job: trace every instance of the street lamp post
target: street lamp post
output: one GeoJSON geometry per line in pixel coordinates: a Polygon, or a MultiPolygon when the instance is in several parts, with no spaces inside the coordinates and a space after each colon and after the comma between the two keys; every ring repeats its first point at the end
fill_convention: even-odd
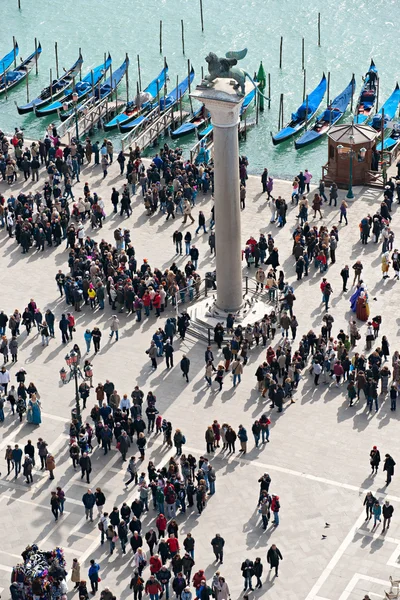
{"type": "Polygon", "coordinates": [[[348,192],[346,196],[347,199],[353,199],[354,197],[352,186],[353,182],[353,162],[354,152],[353,147],[354,141],[354,137],[353,135],[349,135],[349,137],[351,145],[349,157],[350,161],[349,182],[349,187],[348,192]]]}
{"type": "Polygon", "coordinates": [[[70,374],[69,379],[70,381],[73,377],[75,381],[75,408],[73,412],[75,413],[75,417],[81,424],[81,414],[79,392],[78,381],[78,377],[83,377],[78,363],[78,357],[77,353],[72,350],[65,358],[67,365],[70,370],[70,374]]]}

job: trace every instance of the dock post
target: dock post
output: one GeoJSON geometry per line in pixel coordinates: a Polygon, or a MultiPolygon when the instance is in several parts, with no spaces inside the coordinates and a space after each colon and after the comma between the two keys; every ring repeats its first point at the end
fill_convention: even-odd
{"type": "Polygon", "coordinates": [[[38,74],[38,62],[37,49],[38,47],[37,42],[37,38],[35,38],[35,71],[37,76],[38,74]]]}
{"type": "Polygon", "coordinates": [[[181,23],[181,31],[182,43],[182,47],[183,55],[185,55],[185,48],[184,31],[184,22],[182,18],[181,23]]]}
{"type": "Polygon", "coordinates": [[[203,10],[203,4],[202,0],[200,0],[200,11],[201,25],[201,29],[203,33],[204,31],[204,27],[203,10]]]}
{"type": "Polygon", "coordinates": [[[268,74],[268,109],[272,108],[271,107],[271,76],[269,72],[268,74]]]}
{"type": "Polygon", "coordinates": [[[160,25],[159,40],[160,54],[162,54],[162,20],[160,20],[160,25]]]}
{"type": "Polygon", "coordinates": [[[280,42],[280,53],[279,64],[279,68],[282,69],[282,61],[283,43],[283,38],[281,35],[280,42]]]}
{"type": "Polygon", "coordinates": [[[127,102],[129,102],[129,82],[128,71],[129,67],[128,60],[128,54],[126,53],[127,68],[126,69],[126,92],[127,102]]]}
{"type": "Polygon", "coordinates": [[[59,79],[59,70],[58,53],[58,44],[59,43],[55,42],[55,55],[56,67],[56,71],[57,79],[59,79]]]}
{"type": "Polygon", "coordinates": [[[13,46],[14,62],[14,67],[15,69],[17,64],[16,61],[16,47],[17,45],[15,36],[13,36],[13,46]]]}
{"type": "Polygon", "coordinates": [[[302,39],[302,70],[304,70],[305,66],[305,45],[304,36],[302,39]]]}
{"type": "Polygon", "coordinates": [[[139,90],[141,91],[142,87],[141,76],[140,57],[139,53],[137,56],[138,75],[139,90]]]}
{"type": "Polygon", "coordinates": [[[304,69],[303,87],[303,102],[304,102],[306,95],[306,69],[304,69]]]}
{"type": "Polygon", "coordinates": [[[320,13],[318,13],[318,44],[319,48],[321,46],[320,39],[320,32],[321,34],[320,28],[321,22],[320,13]]]}

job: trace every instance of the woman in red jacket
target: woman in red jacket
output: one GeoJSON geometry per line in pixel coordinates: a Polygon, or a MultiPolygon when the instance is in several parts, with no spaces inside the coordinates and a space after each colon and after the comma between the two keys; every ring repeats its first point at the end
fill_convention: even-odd
{"type": "Polygon", "coordinates": [[[150,312],[151,298],[149,292],[146,290],[143,295],[142,300],[145,311],[146,316],[149,316],[150,312]]]}
{"type": "Polygon", "coordinates": [[[161,301],[161,297],[158,291],[157,291],[154,296],[153,301],[153,307],[155,308],[156,312],[156,316],[159,317],[160,315],[161,301]]]}
{"type": "Polygon", "coordinates": [[[159,539],[160,539],[165,536],[164,535],[166,530],[167,525],[167,521],[165,516],[161,513],[160,513],[156,520],[156,525],[159,535],[159,539]]]}

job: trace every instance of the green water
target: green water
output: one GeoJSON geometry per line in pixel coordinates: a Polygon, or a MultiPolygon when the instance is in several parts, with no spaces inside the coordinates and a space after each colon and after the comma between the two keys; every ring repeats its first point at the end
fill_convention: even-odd
{"type": "MultiPolygon", "coordinates": [[[[0,50],[1,57],[12,48],[12,35],[16,37],[20,47],[20,56],[24,58],[34,50],[34,37],[41,41],[43,50],[39,63],[39,75],[31,74],[29,82],[30,99],[36,97],[49,80],[50,67],[55,72],[54,42],[58,42],[59,65],[67,68],[75,61],[80,47],[84,58],[82,76],[103,61],[104,52],[111,51],[114,70],[121,64],[127,51],[131,60],[129,76],[131,90],[135,90],[137,78],[136,55],[140,55],[143,87],[162,69],[162,55],[167,56],[170,77],[169,90],[174,87],[177,74],[182,78],[187,74],[187,58],[193,62],[198,83],[205,55],[211,50],[221,54],[230,49],[248,48],[248,54],[242,65],[251,73],[257,70],[262,59],[267,73],[271,72],[272,92],[272,107],[261,115],[258,127],[249,131],[247,141],[241,144],[241,152],[249,156],[250,172],[259,172],[266,165],[274,176],[289,178],[301,168],[308,168],[318,177],[327,158],[327,140],[296,152],[292,141],[274,148],[269,132],[277,130],[279,97],[283,92],[285,122],[302,101],[303,79],[301,60],[301,39],[305,37],[305,65],[307,76],[307,91],[313,89],[320,80],[323,71],[331,73],[331,99],[349,83],[353,71],[356,76],[356,97],[372,56],[375,61],[381,78],[379,105],[392,93],[399,74],[399,54],[396,48],[397,31],[400,15],[399,0],[341,0],[254,0],[204,0],[204,34],[201,30],[199,0],[113,0],[109,2],[105,0],[21,0],[22,10],[18,10],[18,0],[2,0],[2,32],[0,50]],[[159,51],[159,19],[163,20],[163,55],[159,51]],[[321,48],[317,42],[317,13],[321,12],[321,48]],[[181,18],[185,28],[185,57],[182,52],[181,37],[181,18]],[[283,35],[283,69],[279,70],[279,47],[283,35]]],[[[51,119],[38,119],[33,115],[19,116],[14,103],[26,103],[26,89],[23,83],[0,101],[0,129],[10,133],[15,126],[23,127],[28,138],[42,136],[51,119]]],[[[181,139],[178,143],[188,150],[195,142],[195,137],[181,139]]],[[[118,95],[126,97],[125,87],[121,85],[118,95]]]]}

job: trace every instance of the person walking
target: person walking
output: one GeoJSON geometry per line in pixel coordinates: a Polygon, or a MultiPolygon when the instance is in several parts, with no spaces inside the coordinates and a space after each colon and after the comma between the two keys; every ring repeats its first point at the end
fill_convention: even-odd
{"type": "Polygon", "coordinates": [[[394,508],[390,503],[389,500],[385,500],[384,504],[382,508],[383,519],[383,526],[382,533],[384,533],[386,529],[389,529],[390,524],[392,516],[393,516],[394,508]]]}
{"type": "Polygon", "coordinates": [[[57,493],[53,491],[51,494],[50,504],[52,513],[55,517],[55,521],[58,521],[59,507],[59,500],[57,496],[57,493]]]}
{"type": "Polygon", "coordinates": [[[239,427],[237,437],[239,438],[241,446],[241,451],[244,455],[247,451],[247,444],[248,438],[246,429],[241,425],[239,425],[239,427]]]}
{"type": "Polygon", "coordinates": [[[96,497],[93,493],[91,489],[87,489],[89,490],[82,496],[82,502],[84,506],[86,519],[90,518],[90,521],[93,522],[93,508],[95,505],[96,501],[96,497]]]}
{"type": "Polygon", "coordinates": [[[190,366],[190,359],[185,355],[183,355],[181,360],[180,363],[180,367],[182,372],[182,376],[186,378],[187,383],[189,383],[189,377],[188,377],[190,366]]]}
{"type": "Polygon", "coordinates": [[[115,337],[117,342],[119,339],[119,326],[120,322],[117,316],[118,315],[112,315],[110,329],[110,336],[109,334],[110,339],[112,339],[115,332],[115,337]]]}
{"type": "Polygon", "coordinates": [[[134,596],[134,600],[142,600],[142,596],[144,588],[144,581],[139,574],[137,570],[135,570],[132,578],[130,584],[130,589],[133,590],[134,596]]]}
{"type": "Polygon", "coordinates": [[[343,292],[347,292],[347,282],[349,278],[349,269],[348,265],[345,265],[343,269],[342,269],[340,273],[343,283],[343,292]]]}
{"type": "Polygon", "coordinates": [[[261,589],[262,587],[261,577],[263,572],[263,565],[260,557],[257,557],[254,562],[253,567],[253,571],[255,576],[257,580],[256,582],[255,589],[261,589]]]}
{"type": "Polygon", "coordinates": [[[348,225],[347,212],[348,205],[347,204],[345,200],[343,200],[340,205],[340,217],[339,224],[341,224],[343,219],[345,220],[346,225],[348,225]]]}
{"type": "Polygon", "coordinates": [[[81,468],[81,479],[82,479],[86,476],[86,482],[90,484],[90,474],[92,469],[91,464],[91,460],[87,452],[84,452],[80,458],[79,460],[79,464],[81,468]]]}
{"type": "Polygon", "coordinates": [[[374,521],[373,528],[372,527],[373,531],[375,528],[381,521],[382,508],[379,503],[380,502],[376,500],[374,504],[372,509],[372,513],[374,517],[374,521]]]}
{"type": "Polygon", "coordinates": [[[252,577],[254,573],[253,570],[253,563],[250,559],[246,559],[243,562],[241,566],[242,575],[244,579],[244,591],[246,591],[248,587],[249,591],[253,590],[252,583],[252,577]]]}
{"type": "Polygon", "coordinates": [[[391,483],[392,477],[394,474],[394,467],[396,464],[393,458],[389,454],[385,454],[385,459],[384,464],[383,471],[386,471],[386,485],[388,485],[391,483]]]}
{"type": "Polygon", "coordinates": [[[155,575],[150,575],[150,577],[147,581],[145,587],[145,594],[149,594],[150,600],[159,600],[160,594],[162,593],[163,589],[159,581],[156,580],[155,575]]]}
{"type": "Polygon", "coordinates": [[[275,576],[278,577],[279,564],[280,560],[283,560],[283,557],[280,551],[275,544],[272,544],[267,554],[267,561],[270,565],[270,570],[275,569],[275,576]]]}
{"type": "Polygon", "coordinates": [[[216,560],[219,561],[222,565],[223,561],[223,550],[225,543],[225,541],[218,532],[213,539],[211,541],[211,545],[212,545],[216,560]]]}
{"type": "Polygon", "coordinates": [[[378,472],[378,468],[381,461],[380,453],[377,447],[378,446],[373,446],[373,448],[370,452],[370,463],[372,471],[371,474],[377,473],[378,472]]]}
{"type": "Polygon", "coordinates": [[[26,484],[33,483],[33,478],[32,474],[33,464],[32,459],[27,455],[25,455],[25,459],[23,464],[22,467],[24,477],[26,477],[26,484]]]}
{"type": "Polygon", "coordinates": [[[71,572],[71,582],[75,584],[74,589],[78,589],[81,580],[80,569],[80,564],[77,558],[74,558],[72,563],[71,572]]]}
{"type": "Polygon", "coordinates": [[[55,461],[54,457],[49,453],[46,457],[46,470],[50,471],[49,472],[49,479],[52,480],[54,479],[54,472],[56,464],[55,461]]]}
{"type": "Polygon", "coordinates": [[[99,573],[100,569],[100,564],[96,563],[94,559],[90,559],[90,566],[88,571],[88,575],[91,585],[91,592],[94,596],[98,590],[99,573]]]}

